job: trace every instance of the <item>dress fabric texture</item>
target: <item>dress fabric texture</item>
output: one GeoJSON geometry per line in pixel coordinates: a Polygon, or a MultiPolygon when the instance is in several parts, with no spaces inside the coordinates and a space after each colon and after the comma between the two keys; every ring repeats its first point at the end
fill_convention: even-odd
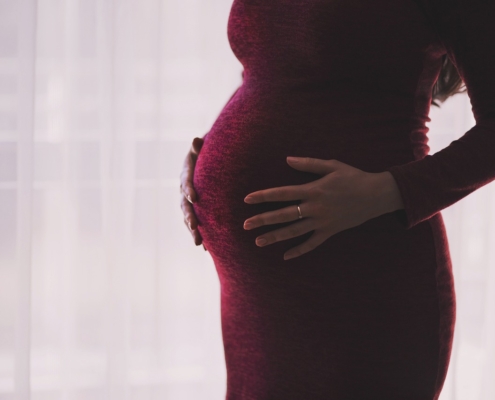
{"type": "Polygon", "coordinates": [[[481,0],[233,0],[226,32],[233,52],[244,67],[242,84],[229,100],[207,134],[195,168],[193,183],[199,199],[193,204],[203,241],[216,266],[221,288],[221,321],[227,373],[226,400],[438,400],[448,369],[455,325],[455,291],[447,237],[441,211],[495,178],[495,1],[481,0]],[[296,170],[286,163],[287,156],[335,159],[368,172],[390,171],[397,183],[406,208],[373,218],[358,226],[337,233],[309,253],[284,261],[283,253],[307,240],[313,232],[263,247],[255,245],[256,236],[293,224],[299,220],[244,231],[243,222],[249,217],[299,203],[299,201],[246,204],[243,199],[250,192],[287,185],[300,185],[321,178],[317,175],[296,170]],[[468,89],[476,125],[441,151],[429,155],[427,131],[432,90],[446,55],[453,61],[468,89]]]}

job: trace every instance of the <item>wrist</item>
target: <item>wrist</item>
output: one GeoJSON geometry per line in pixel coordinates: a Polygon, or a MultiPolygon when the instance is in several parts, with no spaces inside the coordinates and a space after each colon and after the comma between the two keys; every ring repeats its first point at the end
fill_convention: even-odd
{"type": "Polygon", "coordinates": [[[402,197],[397,184],[392,174],[388,170],[380,173],[374,173],[376,181],[376,186],[375,184],[377,204],[382,214],[392,212],[404,208],[402,197]]]}

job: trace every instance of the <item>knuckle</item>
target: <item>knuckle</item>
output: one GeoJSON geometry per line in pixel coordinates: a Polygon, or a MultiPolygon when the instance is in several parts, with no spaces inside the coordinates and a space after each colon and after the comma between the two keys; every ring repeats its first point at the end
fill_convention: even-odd
{"type": "Polygon", "coordinates": [[[298,212],[296,208],[292,209],[292,207],[289,209],[285,210],[283,214],[281,212],[280,215],[278,217],[278,222],[282,222],[281,223],[289,221],[294,221],[295,216],[297,215],[298,218],[298,212]]]}
{"type": "Polygon", "coordinates": [[[180,178],[182,181],[186,180],[188,175],[189,175],[191,167],[190,169],[189,161],[188,163],[187,161],[184,165],[182,170],[180,174],[180,178]]]}
{"type": "Polygon", "coordinates": [[[192,181],[194,173],[195,167],[195,163],[191,164],[187,170],[186,179],[186,183],[190,184],[192,181]]]}
{"type": "Polygon", "coordinates": [[[262,236],[265,238],[266,238],[268,244],[269,242],[270,244],[276,242],[280,240],[279,236],[276,232],[275,234],[265,235],[262,236]]]}
{"type": "Polygon", "coordinates": [[[186,213],[186,205],[185,203],[186,201],[184,197],[181,198],[180,206],[184,214],[186,213]]]}
{"type": "Polygon", "coordinates": [[[190,175],[188,175],[184,181],[184,184],[182,185],[185,191],[186,190],[191,190],[193,185],[192,182],[192,174],[190,175]]]}
{"type": "Polygon", "coordinates": [[[292,236],[296,236],[298,235],[300,231],[299,227],[298,227],[294,225],[290,225],[287,230],[288,234],[292,236]]]}
{"type": "Polygon", "coordinates": [[[318,197],[322,196],[324,192],[323,189],[318,186],[311,186],[308,190],[308,194],[312,197],[318,197]]]}
{"type": "MultiPolygon", "coordinates": [[[[312,213],[313,215],[318,216],[319,216],[326,221],[328,221],[328,217],[329,213],[328,210],[323,203],[319,203],[314,206],[314,210],[312,213]]],[[[316,222],[321,222],[321,220],[320,220],[316,222]]]]}

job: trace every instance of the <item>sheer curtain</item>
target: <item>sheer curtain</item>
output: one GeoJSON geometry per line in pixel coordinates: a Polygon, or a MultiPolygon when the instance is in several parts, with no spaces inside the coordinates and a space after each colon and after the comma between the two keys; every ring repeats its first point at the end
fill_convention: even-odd
{"type": "MultiPolygon", "coordinates": [[[[226,378],[221,338],[219,284],[212,260],[202,247],[195,247],[182,219],[178,177],[193,136],[203,136],[241,80],[241,67],[229,48],[226,29],[231,0],[0,0],[0,399],[218,400],[224,398],[226,378]]],[[[495,186],[489,184],[443,212],[449,235],[455,271],[458,308],[454,350],[442,400],[486,400],[495,398],[495,186]]],[[[438,110],[432,108],[431,147],[433,153],[464,133],[474,123],[467,95],[457,95],[438,110]]]]}

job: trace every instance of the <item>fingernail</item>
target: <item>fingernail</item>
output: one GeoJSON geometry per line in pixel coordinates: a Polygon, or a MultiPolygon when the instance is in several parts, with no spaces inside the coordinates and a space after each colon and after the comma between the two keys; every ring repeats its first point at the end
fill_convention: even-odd
{"type": "Polygon", "coordinates": [[[260,239],[256,239],[256,243],[261,246],[265,245],[267,242],[268,241],[264,238],[258,238],[260,239]]]}
{"type": "Polygon", "coordinates": [[[294,257],[297,255],[294,253],[289,253],[291,252],[284,254],[284,260],[286,260],[294,257]]]}
{"type": "Polygon", "coordinates": [[[247,229],[251,229],[253,227],[253,223],[251,222],[247,222],[244,224],[244,228],[247,229]]]}
{"type": "Polygon", "coordinates": [[[190,221],[188,221],[188,225],[190,230],[192,230],[192,226],[190,221]]]}
{"type": "Polygon", "coordinates": [[[192,204],[193,202],[189,194],[187,195],[186,196],[187,200],[192,204]]]}
{"type": "Polygon", "coordinates": [[[244,200],[246,203],[251,203],[253,201],[253,197],[247,196],[246,196],[244,200]]]}
{"type": "Polygon", "coordinates": [[[289,162],[296,163],[299,161],[298,158],[294,157],[287,157],[287,159],[289,162]]]}

